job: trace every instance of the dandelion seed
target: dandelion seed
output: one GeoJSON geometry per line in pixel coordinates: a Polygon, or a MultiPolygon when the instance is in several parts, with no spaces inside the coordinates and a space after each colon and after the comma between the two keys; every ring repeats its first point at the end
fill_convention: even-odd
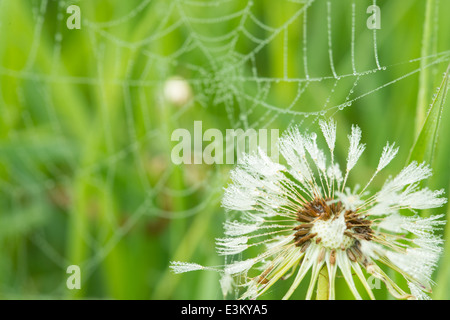
{"type": "Polygon", "coordinates": [[[352,130],[351,135],[348,136],[350,142],[350,146],[347,161],[347,171],[349,171],[354,167],[361,155],[365,149],[365,145],[364,144],[360,144],[360,140],[362,135],[362,131],[361,130],[358,126],[354,125],[353,127],[352,125],[352,130]]]}
{"type": "Polygon", "coordinates": [[[383,148],[383,152],[380,158],[379,163],[377,168],[377,172],[381,170],[389,164],[396,155],[398,152],[399,148],[394,148],[395,144],[395,143],[391,145],[388,142],[387,145],[383,148]]]}
{"type": "Polygon", "coordinates": [[[204,269],[204,267],[200,265],[195,263],[175,262],[171,262],[171,267],[170,265],[171,270],[175,273],[182,273],[191,271],[202,270],[204,269]]]}
{"type": "MultiPolygon", "coordinates": [[[[336,123],[332,120],[320,123],[320,127],[331,155],[331,161],[327,163],[325,152],[320,149],[315,133],[302,134],[297,126],[287,131],[280,140],[280,150],[288,166],[272,162],[262,151],[246,157],[231,173],[232,182],[225,190],[222,206],[229,210],[241,212],[241,219],[228,221],[224,224],[226,238],[216,239],[219,254],[232,256],[234,262],[221,267],[208,268],[223,273],[220,282],[224,294],[237,290],[244,290],[240,297],[244,299],[257,299],[281,279],[294,278],[283,299],[288,299],[302,283],[307,274],[311,274],[307,288],[306,299],[312,299],[322,267],[328,270],[328,298],[335,299],[335,279],[341,274],[356,299],[362,299],[356,281],[360,281],[368,296],[373,299],[374,295],[365,274],[382,281],[393,296],[400,299],[427,299],[433,284],[431,276],[442,250],[443,239],[433,234],[436,229],[445,223],[440,215],[422,218],[414,210],[441,207],[446,201],[441,190],[435,191],[419,187],[419,182],[431,176],[431,169],[424,163],[412,162],[393,178],[388,179],[379,192],[373,193],[365,190],[379,171],[386,167],[398,152],[398,148],[388,143],[383,149],[375,173],[359,194],[359,184],[352,188],[345,185],[350,172],[366,147],[361,142],[362,133],[360,127],[352,126],[345,175],[341,171],[332,154],[335,147],[336,123]],[[408,287],[404,289],[387,275],[381,265],[396,271],[406,279],[408,287]],[[261,251],[250,259],[241,260],[248,248],[256,246],[261,251]],[[410,214],[401,214],[399,210],[409,210],[410,214]]],[[[200,265],[177,262],[173,262],[171,267],[175,273],[208,269],[200,265]]]]}
{"type": "Polygon", "coordinates": [[[327,144],[331,152],[333,152],[335,147],[336,135],[336,131],[337,123],[332,119],[331,119],[327,122],[321,120],[319,123],[321,129],[327,144]]]}

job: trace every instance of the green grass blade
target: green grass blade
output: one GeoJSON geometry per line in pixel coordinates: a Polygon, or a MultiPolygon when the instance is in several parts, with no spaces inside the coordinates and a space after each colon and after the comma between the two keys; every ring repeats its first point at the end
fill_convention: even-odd
{"type": "Polygon", "coordinates": [[[434,154],[436,145],[442,112],[445,104],[448,91],[448,81],[450,68],[450,64],[444,75],[444,78],[432,103],[422,128],[411,150],[407,163],[409,163],[414,160],[420,163],[425,161],[429,164],[432,164],[434,154]]]}
{"type": "Polygon", "coordinates": [[[431,68],[426,67],[430,61],[429,57],[435,54],[435,49],[433,46],[433,25],[434,21],[433,12],[436,5],[435,0],[426,0],[425,17],[423,31],[421,53],[421,57],[428,57],[421,60],[421,70],[419,78],[419,88],[418,92],[416,113],[415,132],[415,138],[420,134],[421,127],[425,119],[429,93],[431,88],[430,77],[431,79],[431,68]]]}

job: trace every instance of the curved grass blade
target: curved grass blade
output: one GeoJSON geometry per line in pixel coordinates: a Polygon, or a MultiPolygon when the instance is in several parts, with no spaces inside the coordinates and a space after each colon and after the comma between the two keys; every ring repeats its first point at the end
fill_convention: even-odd
{"type": "Polygon", "coordinates": [[[425,161],[429,164],[432,164],[433,158],[435,151],[442,112],[445,104],[448,91],[450,64],[445,73],[441,84],[431,104],[428,114],[417,138],[410,152],[407,163],[409,163],[414,160],[420,163],[425,161]]]}

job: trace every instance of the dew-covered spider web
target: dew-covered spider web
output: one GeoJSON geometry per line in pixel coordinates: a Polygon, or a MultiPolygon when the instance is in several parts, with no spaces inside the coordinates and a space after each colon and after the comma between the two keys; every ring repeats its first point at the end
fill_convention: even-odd
{"type": "MultiPolygon", "coordinates": [[[[192,129],[194,121],[203,121],[204,128],[233,129],[287,128],[294,123],[308,125],[322,117],[337,117],[342,113],[375,108],[379,93],[394,91],[405,82],[417,84],[418,75],[424,70],[444,70],[450,59],[450,49],[439,42],[439,34],[446,32],[441,27],[440,3],[436,1],[432,13],[431,51],[424,54],[422,41],[425,13],[411,26],[402,17],[415,7],[426,8],[421,1],[393,1],[379,3],[375,1],[287,0],[280,1],[218,0],[66,1],[62,0],[4,1],[0,2],[3,14],[0,26],[2,55],[0,96],[2,132],[1,178],[0,185],[4,206],[11,212],[4,216],[2,229],[6,237],[19,233],[27,234],[31,245],[45,256],[48,264],[65,272],[68,265],[79,264],[85,281],[97,273],[101,266],[132,232],[143,228],[157,238],[172,221],[187,221],[219,207],[220,196],[228,178],[229,165],[174,165],[171,161],[171,133],[178,128],[192,129]],[[185,98],[172,103],[165,90],[168,80],[177,78],[187,91],[185,98]],[[68,5],[79,5],[81,14],[81,29],[69,30],[66,25],[68,5]],[[380,8],[381,28],[369,28],[367,8],[376,5],[380,8]],[[46,228],[52,224],[60,224],[61,230],[46,228]]],[[[163,248],[168,255],[167,264],[178,247],[163,248]]],[[[168,236],[168,244],[183,238],[181,233],[168,236]]],[[[58,295],[65,289],[63,284],[58,289],[43,291],[58,295]]],[[[183,223],[173,230],[185,230],[183,223]]],[[[408,95],[416,96],[414,87],[408,95]]]]}

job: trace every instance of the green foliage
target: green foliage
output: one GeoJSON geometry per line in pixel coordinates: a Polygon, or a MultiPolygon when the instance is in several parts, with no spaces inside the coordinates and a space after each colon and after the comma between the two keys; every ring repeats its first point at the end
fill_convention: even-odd
{"type": "MultiPolygon", "coordinates": [[[[0,298],[211,299],[223,299],[217,273],[202,272],[174,275],[167,270],[170,260],[192,261],[204,265],[220,265],[225,262],[215,251],[214,239],[223,236],[222,225],[226,215],[220,205],[221,194],[228,181],[231,165],[174,165],[170,158],[171,134],[177,127],[191,130],[195,120],[202,120],[204,128],[217,128],[222,131],[235,128],[278,128],[281,132],[293,123],[315,130],[318,118],[333,116],[338,122],[336,160],[345,163],[350,125],[356,122],[362,129],[367,149],[353,171],[352,184],[370,179],[386,140],[395,141],[401,152],[370,187],[379,188],[388,176],[396,174],[408,158],[432,161],[434,174],[429,188],[445,188],[448,196],[450,144],[450,112],[445,99],[448,88],[448,76],[439,84],[449,63],[450,37],[450,1],[431,1],[425,18],[426,1],[377,1],[381,9],[381,29],[374,31],[366,28],[367,8],[373,1],[331,1],[330,13],[325,0],[305,1],[165,0],[82,0],[74,2],[81,8],[81,29],[69,30],[66,25],[68,1],[22,0],[2,0],[0,7],[0,298]],[[181,107],[163,100],[164,83],[174,75],[186,79],[192,91],[193,99],[181,107]],[[423,99],[432,105],[416,141],[418,91],[424,86],[435,88],[440,85],[435,100],[424,90],[423,99]],[[73,264],[81,265],[82,290],[68,290],[66,268],[73,264]],[[425,70],[426,82],[420,81],[420,73],[425,70]]],[[[448,268],[450,258],[447,248],[437,276],[437,298],[450,299],[448,268]]],[[[266,294],[267,299],[280,299],[289,287],[289,279],[266,294]]],[[[339,277],[336,296],[343,299],[351,298],[348,288],[339,277]]],[[[378,299],[387,299],[386,289],[373,290],[378,299]]],[[[300,288],[291,298],[301,298],[305,292],[300,288]]],[[[443,213],[449,208],[439,208],[432,212],[443,213]]],[[[444,237],[450,240],[448,228],[444,237]]]]}
{"type": "Polygon", "coordinates": [[[444,74],[443,80],[430,106],[426,119],[412,148],[407,162],[416,161],[420,163],[425,161],[429,164],[433,164],[433,158],[438,142],[438,134],[442,116],[449,88],[448,83],[450,66],[444,74]]]}

